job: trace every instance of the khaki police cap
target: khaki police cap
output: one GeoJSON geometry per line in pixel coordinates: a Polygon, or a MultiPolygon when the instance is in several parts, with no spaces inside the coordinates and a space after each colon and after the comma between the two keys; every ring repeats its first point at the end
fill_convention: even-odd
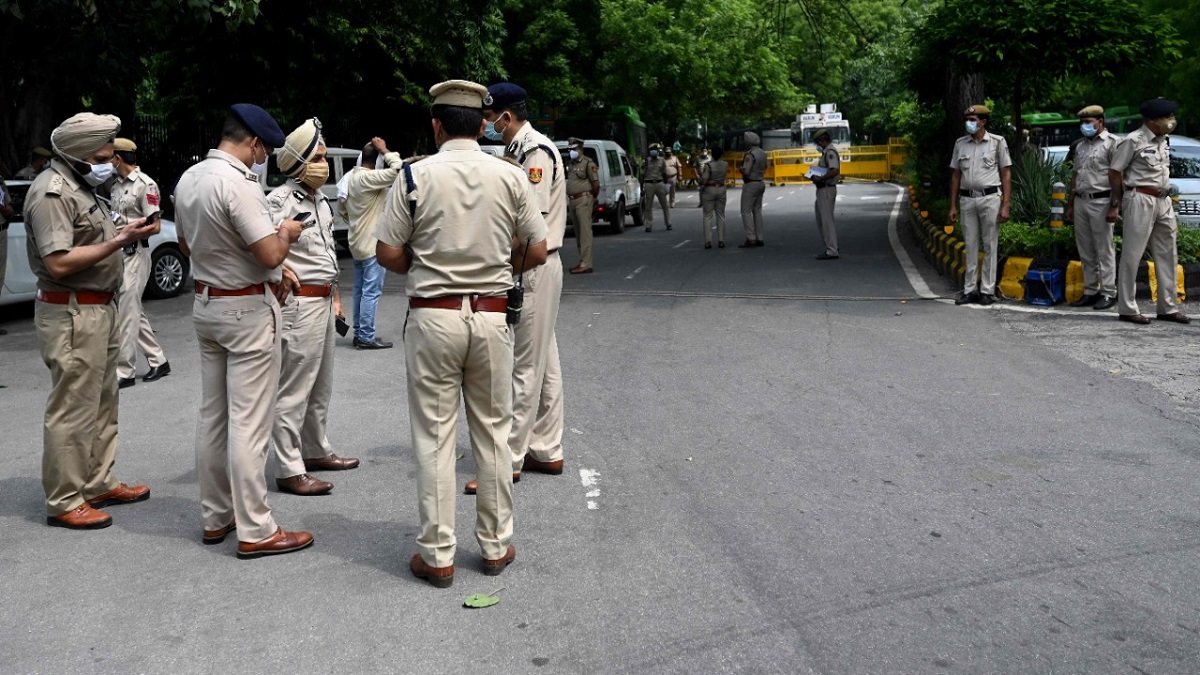
{"type": "Polygon", "coordinates": [[[116,138],[114,141],[114,150],[118,152],[137,152],[137,145],[132,140],[125,138],[116,138]]]}
{"type": "Polygon", "coordinates": [[[986,106],[981,104],[977,104],[968,107],[964,112],[964,116],[976,115],[977,116],[988,116],[991,114],[991,110],[986,106]]]}
{"type": "Polygon", "coordinates": [[[447,105],[481,110],[486,103],[491,103],[487,88],[480,84],[464,80],[449,80],[437,84],[430,88],[429,92],[433,100],[432,105],[447,105]]]}
{"type": "Polygon", "coordinates": [[[1090,117],[1097,118],[1103,118],[1104,114],[1104,108],[1097,105],[1090,105],[1079,110],[1077,114],[1077,118],[1086,118],[1090,117]]]}
{"type": "Polygon", "coordinates": [[[52,157],[51,151],[41,146],[33,148],[32,153],[36,155],[49,158],[52,157]]]}
{"type": "Polygon", "coordinates": [[[583,144],[583,140],[577,137],[570,137],[566,140],[569,147],[581,147],[583,144]]]}
{"type": "Polygon", "coordinates": [[[831,135],[828,129],[821,129],[813,135],[813,140],[831,139],[831,135]]]}

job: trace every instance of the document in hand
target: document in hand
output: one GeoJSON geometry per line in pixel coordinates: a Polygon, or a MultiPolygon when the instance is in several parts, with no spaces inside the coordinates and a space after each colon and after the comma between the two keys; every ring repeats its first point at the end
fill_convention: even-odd
{"type": "Polygon", "coordinates": [[[811,179],[815,177],[818,178],[824,177],[828,172],[828,168],[813,165],[809,167],[808,171],[804,177],[811,179]]]}

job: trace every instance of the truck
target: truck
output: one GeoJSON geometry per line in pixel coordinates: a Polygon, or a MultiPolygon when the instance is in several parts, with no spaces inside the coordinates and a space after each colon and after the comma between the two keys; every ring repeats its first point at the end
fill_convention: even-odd
{"type": "Polygon", "coordinates": [[[818,130],[827,129],[830,133],[833,144],[840,150],[850,148],[852,139],[850,124],[837,109],[837,103],[826,103],[819,106],[815,105],[808,106],[804,112],[797,115],[791,126],[792,147],[817,147],[812,137],[818,130]]]}

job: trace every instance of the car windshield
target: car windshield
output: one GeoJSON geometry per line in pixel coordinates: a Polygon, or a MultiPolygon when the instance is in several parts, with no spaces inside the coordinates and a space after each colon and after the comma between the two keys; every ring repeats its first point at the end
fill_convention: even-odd
{"type": "Polygon", "coordinates": [[[1200,146],[1190,146],[1173,146],[1170,151],[1171,155],[1170,172],[1171,178],[1200,178],[1200,146]]]}

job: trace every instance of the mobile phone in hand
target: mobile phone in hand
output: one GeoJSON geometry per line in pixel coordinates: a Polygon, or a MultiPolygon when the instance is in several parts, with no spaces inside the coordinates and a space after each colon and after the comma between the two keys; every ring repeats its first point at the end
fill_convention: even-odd
{"type": "Polygon", "coordinates": [[[159,220],[162,214],[161,210],[152,213],[146,216],[145,225],[150,225],[159,220]]]}
{"type": "Polygon", "coordinates": [[[335,319],[335,329],[340,336],[345,337],[348,333],[349,329],[349,325],[343,316],[337,316],[335,319]]]}
{"type": "Polygon", "coordinates": [[[302,229],[306,229],[316,224],[316,220],[312,216],[312,212],[302,212],[295,215],[293,219],[302,223],[302,229]]]}

